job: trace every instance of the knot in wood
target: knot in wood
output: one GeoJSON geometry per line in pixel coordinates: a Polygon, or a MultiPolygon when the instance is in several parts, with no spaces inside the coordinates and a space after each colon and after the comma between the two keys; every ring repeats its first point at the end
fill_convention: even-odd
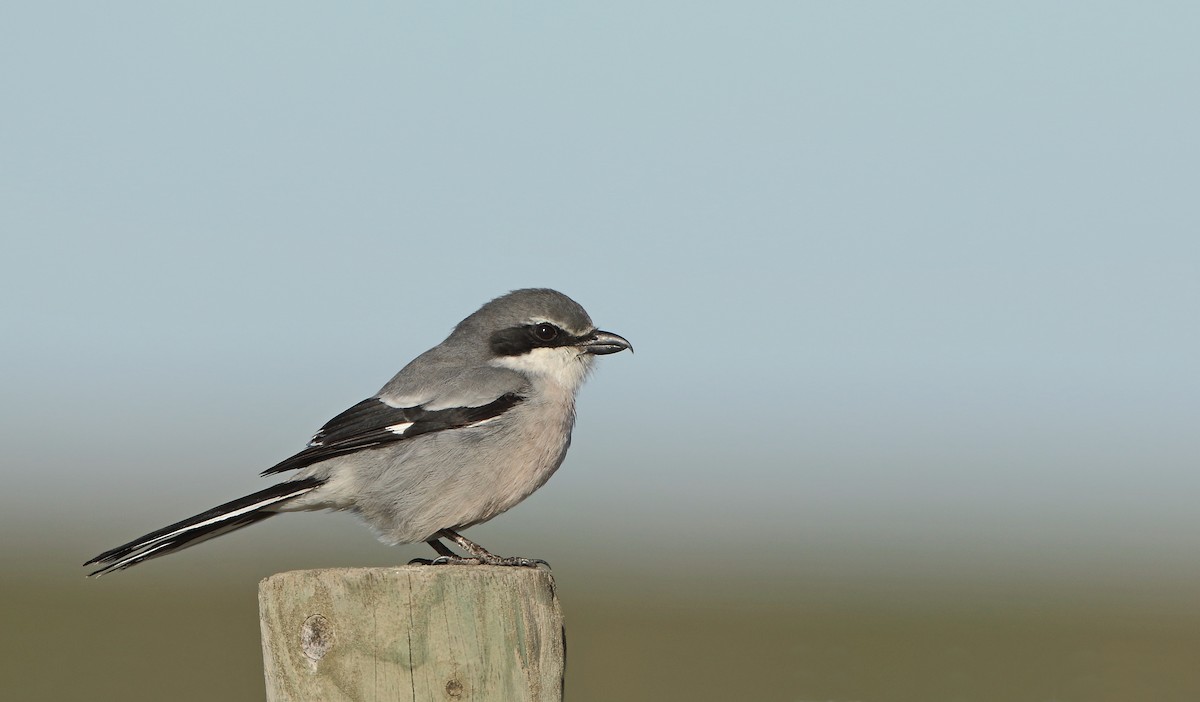
{"type": "Polygon", "coordinates": [[[315,614],[308,617],[302,625],[301,638],[302,649],[306,657],[315,662],[320,660],[333,647],[335,638],[333,623],[326,617],[320,614],[315,614]]]}

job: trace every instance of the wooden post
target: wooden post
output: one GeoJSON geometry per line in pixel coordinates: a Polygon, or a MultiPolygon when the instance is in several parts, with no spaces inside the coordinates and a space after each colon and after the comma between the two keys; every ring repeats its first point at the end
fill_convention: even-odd
{"type": "Polygon", "coordinates": [[[260,617],[268,702],[467,701],[558,701],[562,699],[565,647],[562,617],[552,577],[547,569],[482,566],[416,566],[384,568],[334,569],[285,572],[263,579],[259,587],[260,617]]]}

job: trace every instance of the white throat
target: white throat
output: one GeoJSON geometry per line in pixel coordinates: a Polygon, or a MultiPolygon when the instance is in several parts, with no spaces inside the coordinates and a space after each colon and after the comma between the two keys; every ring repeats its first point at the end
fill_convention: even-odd
{"type": "Polygon", "coordinates": [[[552,348],[536,348],[526,353],[516,356],[505,356],[491,360],[492,365],[518,371],[534,379],[539,379],[573,394],[584,381],[591,367],[592,355],[585,353],[574,347],[556,347],[552,348]]]}

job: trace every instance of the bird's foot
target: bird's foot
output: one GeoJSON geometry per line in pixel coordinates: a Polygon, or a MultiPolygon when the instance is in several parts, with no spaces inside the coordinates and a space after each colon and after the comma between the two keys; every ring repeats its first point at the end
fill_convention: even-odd
{"type": "Polygon", "coordinates": [[[549,568],[549,563],[542,559],[532,559],[520,557],[501,557],[490,554],[486,556],[473,556],[443,555],[431,560],[415,559],[411,563],[419,563],[429,565],[482,565],[536,568],[543,565],[549,568]]]}
{"type": "Polygon", "coordinates": [[[497,556],[476,543],[449,529],[440,530],[437,536],[426,541],[440,556],[432,560],[416,559],[409,564],[442,565],[485,565],[536,568],[540,566],[551,567],[547,561],[540,559],[531,559],[520,557],[503,557],[497,556]],[[439,538],[449,539],[471,554],[470,556],[460,556],[440,542],[439,538]]]}

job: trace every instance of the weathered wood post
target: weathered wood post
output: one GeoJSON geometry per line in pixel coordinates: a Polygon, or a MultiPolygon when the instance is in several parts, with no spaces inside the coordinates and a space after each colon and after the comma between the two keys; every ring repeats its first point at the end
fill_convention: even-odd
{"type": "Polygon", "coordinates": [[[558,702],[562,697],[565,650],[562,616],[552,577],[547,569],[482,566],[416,566],[384,568],[334,569],[283,572],[262,580],[259,592],[267,702],[286,702],[477,700],[558,702]]]}

